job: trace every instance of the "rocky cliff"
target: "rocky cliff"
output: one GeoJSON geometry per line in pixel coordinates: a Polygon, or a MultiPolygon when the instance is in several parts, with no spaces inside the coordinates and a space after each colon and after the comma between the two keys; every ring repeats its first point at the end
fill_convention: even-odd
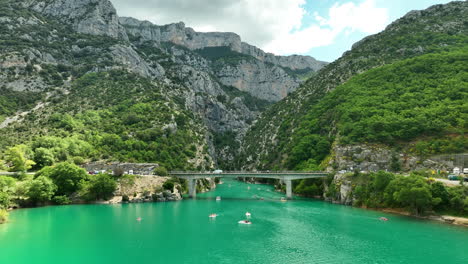
{"type": "Polygon", "coordinates": [[[271,53],[267,53],[257,47],[241,41],[241,37],[235,33],[223,32],[195,32],[192,28],[188,27],[182,22],[161,26],[155,25],[148,21],[141,21],[133,18],[125,17],[121,17],[119,22],[126,27],[130,34],[141,37],[144,41],[153,41],[158,43],[165,42],[169,42],[186,47],[191,50],[195,50],[212,47],[229,47],[232,51],[251,56],[263,62],[269,63],[294,70],[298,70],[309,69],[313,71],[317,71],[327,64],[326,62],[318,61],[309,56],[291,55],[293,56],[277,56],[271,53]]]}
{"type": "Polygon", "coordinates": [[[75,0],[73,1],[67,0],[41,1],[31,0],[24,1],[23,6],[30,8],[30,9],[47,16],[57,18],[64,22],[72,25],[74,30],[81,33],[96,35],[104,35],[116,38],[127,40],[128,38],[122,26],[121,26],[115,9],[110,1],[94,0],[75,0]]]}
{"type": "MultiPolygon", "coordinates": [[[[202,123],[199,132],[204,134],[202,138],[197,138],[197,155],[202,153],[205,148],[215,160],[232,160],[245,133],[257,116],[271,104],[282,99],[297,88],[302,82],[298,73],[314,72],[327,64],[306,56],[276,56],[243,42],[238,34],[217,32],[205,33],[196,32],[182,23],[159,25],[130,18],[120,18],[109,0],[29,0],[25,1],[1,0],[0,9],[3,15],[0,19],[1,41],[6,44],[1,46],[0,77],[6,98],[13,98],[13,102],[3,103],[0,115],[1,128],[9,134],[18,129],[26,132],[18,137],[5,139],[0,145],[4,146],[25,141],[28,134],[48,134],[50,130],[40,128],[41,132],[36,131],[38,125],[48,126],[47,122],[54,111],[63,111],[73,117],[86,112],[88,108],[60,110],[67,108],[61,104],[68,95],[78,96],[79,90],[73,90],[78,80],[90,74],[123,70],[147,79],[164,94],[171,112],[164,123],[152,124],[168,131],[178,131],[184,122],[176,120],[180,114],[179,106],[189,113],[191,125],[202,123]],[[37,117],[34,126],[26,121],[33,116],[37,117]]],[[[205,158],[203,154],[192,159],[196,166],[207,166],[212,161],[203,162],[205,158]]],[[[135,91],[128,100],[141,101],[147,95],[135,91]]],[[[135,132],[130,129],[121,138],[133,137],[135,132]]],[[[113,76],[109,81],[118,82],[113,76]]],[[[112,94],[112,90],[108,90],[106,96],[112,94]]],[[[99,105],[95,110],[103,110],[99,105]]]]}

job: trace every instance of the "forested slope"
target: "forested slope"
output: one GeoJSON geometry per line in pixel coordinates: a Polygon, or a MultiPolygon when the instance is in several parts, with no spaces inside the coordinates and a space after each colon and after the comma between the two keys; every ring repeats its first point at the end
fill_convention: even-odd
{"type": "MultiPolygon", "coordinates": [[[[297,130],[311,112],[318,111],[315,107],[325,95],[341,84],[345,83],[353,77],[371,69],[426,54],[433,54],[464,49],[468,42],[468,3],[464,1],[434,6],[422,11],[413,11],[390,25],[381,33],[368,37],[357,43],[339,59],[325,67],[289,96],[264,112],[248,132],[244,141],[242,154],[238,156],[237,165],[247,168],[263,168],[284,167],[292,150],[291,146],[297,143],[297,139],[302,132],[297,130]]],[[[374,142],[387,143],[393,139],[410,136],[394,134],[402,131],[389,131],[384,140],[381,135],[375,135],[379,140],[374,138],[374,142]]],[[[318,132],[317,137],[326,137],[325,141],[319,141],[322,147],[329,150],[336,134],[325,135],[318,132]]],[[[318,163],[325,156],[319,155],[314,158],[318,163]]],[[[317,139],[313,139],[308,145],[317,145],[317,139]]],[[[400,98],[394,98],[394,103],[399,104],[400,98]]],[[[354,132],[346,127],[346,133],[350,132],[357,133],[355,128],[354,132]]],[[[420,79],[433,75],[429,72],[420,79]]],[[[286,167],[294,167],[296,163],[291,163],[286,167]]],[[[423,67],[419,73],[425,74],[423,67]]],[[[330,104],[340,104],[339,100],[330,104]]],[[[369,133],[368,129],[359,133],[369,133]]],[[[326,124],[327,128],[335,124],[326,124]]]]}

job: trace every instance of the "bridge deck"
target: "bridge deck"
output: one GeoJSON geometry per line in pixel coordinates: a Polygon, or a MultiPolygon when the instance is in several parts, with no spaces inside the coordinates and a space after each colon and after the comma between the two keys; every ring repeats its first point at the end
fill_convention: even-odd
{"type": "Polygon", "coordinates": [[[288,180],[302,179],[315,178],[322,178],[327,176],[328,174],[324,172],[224,172],[220,173],[202,172],[179,172],[176,171],[168,173],[172,176],[182,178],[198,179],[199,178],[212,178],[216,177],[231,178],[245,177],[252,178],[268,178],[288,180]]]}

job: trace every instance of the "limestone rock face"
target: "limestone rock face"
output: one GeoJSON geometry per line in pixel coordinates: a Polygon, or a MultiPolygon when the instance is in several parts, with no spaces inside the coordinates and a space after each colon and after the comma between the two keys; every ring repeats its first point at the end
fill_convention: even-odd
{"type": "MultiPolygon", "coordinates": [[[[21,9],[27,12],[12,12],[13,16],[0,17],[0,25],[19,34],[10,36],[31,44],[28,48],[12,47],[1,54],[4,59],[0,61],[0,79],[8,90],[42,92],[55,89],[66,92],[69,87],[76,79],[86,74],[120,69],[140,75],[163,87],[166,94],[172,98],[177,98],[182,108],[193,113],[207,132],[205,136],[211,156],[223,160],[232,160],[248,128],[268,105],[282,99],[301,85],[303,74],[317,71],[326,64],[307,56],[277,56],[242,41],[238,34],[226,32],[197,32],[182,22],[165,25],[156,25],[147,21],[118,16],[110,0],[25,0],[11,5],[11,9],[21,9]],[[222,139],[228,135],[230,139],[217,140],[231,145],[215,146],[215,138],[222,139]],[[31,30],[31,26],[38,30],[31,30]]],[[[176,130],[177,126],[166,129],[176,130]]]]}
{"type": "Polygon", "coordinates": [[[300,83],[297,79],[291,77],[281,68],[277,66],[272,66],[257,60],[249,61],[245,60],[238,64],[233,66],[228,64],[223,65],[221,69],[217,70],[216,74],[221,82],[225,85],[234,87],[242,91],[248,92],[254,96],[261,99],[274,102],[281,100],[298,87],[300,83]]]}
{"type": "Polygon", "coordinates": [[[141,58],[135,50],[130,47],[122,45],[116,45],[111,48],[111,53],[115,62],[123,66],[130,71],[146,77],[162,77],[165,73],[163,68],[158,64],[154,64],[152,68],[146,61],[141,58]]]}
{"type": "Polygon", "coordinates": [[[126,27],[130,34],[141,36],[143,40],[159,42],[169,42],[186,47],[192,50],[205,48],[206,47],[214,47],[225,46],[229,47],[234,51],[241,52],[241,40],[240,36],[234,33],[214,32],[205,33],[195,32],[192,28],[188,27],[182,22],[159,26],[147,21],[140,21],[136,19],[127,17],[123,17],[119,19],[121,24],[126,27]]]}
{"type": "Polygon", "coordinates": [[[309,56],[294,55],[286,56],[277,56],[271,53],[267,53],[260,49],[252,45],[246,43],[242,43],[242,53],[252,56],[262,61],[291,69],[292,70],[297,70],[310,69],[314,71],[317,71],[328,64],[327,62],[319,61],[309,56]]]}
{"type": "Polygon", "coordinates": [[[121,24],[125,26],[130,34],[140,36],[144,41],[166,42],[171,42],[175,44],[183,46],[189,49],[194,50],[210,47],[228,47],[233,51],[251,56],[261,61],[274,64],[282,67],[286,67],[292,70],[311,69],[309,70],[317,71],[329,63],[316,60],[309,56],[301,56],[297,55],[287,56],[276,56],[271,53],[267,53],[257,47],[241,41],[240,36],[234,33],[226,32],[209,32],[205,33],[199,32],[195,32],[192,28],[186,27],[183,22],[161,26],[155,25],[147,21],[140,21],[133,18],[123,17],[119,19],[121,24]]]}
{"type": "Polygon", "coordinates": [[[23,4],[38,12],[50,16],[56,17],[65,22],[70,23],[77,32],[95,35],[103,35],[128,40],[128,36],[123,28],[119,23],[118,17],[115,9],[110,1],[106,0],[55,0],[51,1],[29,0],[23,4]]]}

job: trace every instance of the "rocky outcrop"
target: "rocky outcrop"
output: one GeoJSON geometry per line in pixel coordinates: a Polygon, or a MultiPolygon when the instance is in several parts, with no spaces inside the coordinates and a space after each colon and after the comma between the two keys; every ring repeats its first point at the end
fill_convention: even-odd
{"type": "Polygon", "coordinates": [[[111,2],[107,0],[55,0],[51,1],[29,0],[23,4],[26,6],[37,12],[41,13],[47,16],[52,16],[58,18],[64,22],[71,24],[75,31],[82,33],[96,35],[104,35],[121,39],[128,40],[128,36],[123,28],[120,24],[116,11],[111,2]]]}
{"type": "Polygon", "coordinates": [[[330,161],[328,170],[347,171],[351,172],[357,170],[357,171],[374,172],[382,170],[391,171],[398,169],[403,171],[422,170],[426,170],[430,169],[435,170],[448,171],[456,166],[462,166],[461,161],[464,159],[466,154],[441,155],[430,157],[419,157],[404,150],[400,151],[396,151],[388,146],[378,145],[359,144],[357,145],[336,145],[333,149],[333,157],[330,161]],[[454,163],[454,156],[459,156],[457,159],[460,163],[454,163]]]}
{"type": "Polygon", "coordinates": [[[313,71],[317,71],[319,70],[328,64],[327,62],[319,61],[309,56],[294,55],[286,56],[277,56],[271,53],[267,53],[260,49],[252,45],[242,42],[242,49],[241,53],[249,55],[254,57],[261,61],[269,63],[288,68],[292,70],[297,70],[310,69],[313,71]]]}
{"type": "Polygon", "coordinates": [[[222,159],[232,160],[247,129],[268,104],[282,99],[297,88],[302,82],[295,71],[307,72],[319,70],[325,64],[307,56],[276,56],[243,42],[240,36],[234,33],[216,32],[197,32],[181,22],[162,26],[131,18],[119,18],[110,0],[26,0],[19,3],[11,0],[9,8],[26,12],[11,12],[11,16],[0,18],[0,24],[13,32],[21,32],[17,36],[13,34],[4,38],[14,38],[25,42],[28,46],[8,47],[8,53],[1,54],[5,59],[0,62],[0,81],[9,89],[17,91],[30,91],[41,92],[54,89],[66,91],[76,79],[88,73],[122,69],[150,79],[150,81],[164,87],[164,92],[172,98],[176,98],[184,110],[193,112],[194,116],[207,131],[205,137],[211,155],[218,156],[222,159]],[[202,57],[200,49],[225,46],[237,58],[233,60],[202,57]],[[214,141],[216,135],[230,133],[235,140],[225,140],[236,147],[223,146],[217,151],[214,141]]]}
{"type": "Polygon", "coordinates": [[[153,63],[151,67],[146,61],[141,58],[135,50],[130,47],[123,45],[116,45],[111,48],[111,54],[114,61],[115,62],[131,72],[133,72],[145,77],[160,77],[164,76],[165,72],[163,67],[156,63],[153,63]]]}
{"type": "Polygon", "coordinates": [[[236,65],[224,64],[223,67],[215,71],[217,77],[225,86],[232,86],[242,91],[247,92],[256,97],[267,101],[276,102],[282,99],[299,86],[300,82],[286,73],[282,68],[264,63],[258,60],[244,60],[236,65]]]}
{"type": "Polygon", "coordinates": [[[145,41],[153,41],[158,43],[165,42],[169,42],[186,47],[191,50],[195,50],[210,47],[228,47],[233,51],[251,56],[263,62],[274,64],[282,67],[286,67],[295,70],[309,69],[313,71],[317,71],[327,64],[326,62],[318,61],[309,56],[301,56],[297,55],[287,56],[276,56],[271,53],[267,53],[256,47],[241,41],[241,37],[235,33],[225,32],[195,32],[192,28],[188,27],[182,22],[161,26],[155,25],[147,21],[142,21],[132,18],[126,17],[122,17],[119,22],[127,28],[129,34],[140,37],[145,41]]]}

